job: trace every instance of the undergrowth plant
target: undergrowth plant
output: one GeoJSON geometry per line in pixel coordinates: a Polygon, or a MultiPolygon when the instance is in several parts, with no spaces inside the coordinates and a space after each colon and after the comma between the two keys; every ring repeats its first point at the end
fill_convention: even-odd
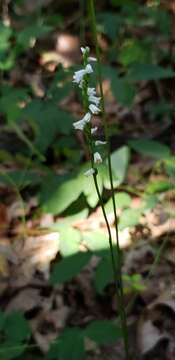
{"type": "Polygon", "coordinates": [[[80,48],[83,56],[83,68],[75,72],[73,78],[73,82],[77,84],[81,90],[84,110],[85,114],[81,120],[73,123],[75,129],[83,132],[87,143],[91,165],[91,168],[85,172],[85,176],[93,176],[93,178],[100,205],[102,210],[108,232],[109,242],[113,272],[115,286],[120,319],[124,343],[125,355],[126,360],[130,359],[128,340],[128,333],[126,315],[124,304],[122,273],[122,265],[121,252],[119,243],[118,226],[113,181],[112,175],[110,151],[108,131],[105,112],[100,62],[99,49],[98,50],[97,36],[96,23],[94,7],[94,2],[91,0],[89,2],[89,11],[94,39],[96,46],[96,58],[90,56],[90,50],[88,46],[80,48]],[[98,166],[103,161],[102,156],[96,148],[100,146],[107,146],[107,158],[109,177],[111,186],[113,209],[115,222],[116,236],[116,254],[114,250],[111,231],[107,215],[105,209],[103,199],[101,195],[98,183],[98,166]],[[97,127],[92,127],[91,117],[100,113],[102,114],[103,123],[106,141],[97,140],[95,137],[97,131],[97,127]],[[90,86],[90,78],[93,72],[91,62],[97,61],[101,98],[96,95],[96,89],[90,86]]]}

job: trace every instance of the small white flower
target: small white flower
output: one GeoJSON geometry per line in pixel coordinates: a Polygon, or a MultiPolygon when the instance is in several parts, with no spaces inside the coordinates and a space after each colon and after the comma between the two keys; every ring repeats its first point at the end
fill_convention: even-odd
{"type": "Polygon", "coordinates": [[[92,135],[95,134],[98,129],[98,127],[93,127],[95,128],[91,128],[91,133],[92,135]]]}
{"type": "Polygon", "coordinates": [[[92,66],[89,64],[87,64],[85,68],[85,73],[88,74],[92,73],[93,71],[92,66]]]}
{"type": "Polygon", "coordinates": [[[95,141],[95,146],[104,145],[108,144],[107,143],[106,141],[102,141],[99,140],[95,141]]]}
{"type": "Polygon", "coordinates": [[[96,94],[96,90],[97,89],[88,87],[87,92],[88,96],[95,96],[96,94]]]}
{"type": "Polygon", "coordinates": [[[73,76],[73,82],[80,84],[78,83],[82,82],[83,78],[86,73],[86,70],[82,69],[83,70],[76,71],[73,76]]]}
{"type": "Polygon", "coordinates": [[[91,118],[91,114],[89,111],[82,119],[78,121],[73,123],[73,127],[77,130],[79,130],[83,131],[85,126],[89,121],[90,123],[91,118]]]}
{"type": "Polygon", "coordinates": [[[94,173],[95,175],[95,169],[91,168],[85,172],[84,175],[88,177],[93,175],[94,173]]]}
{"type": "Polygon", "coordinates": [[[75,130],[79,130],[83,131],[86,123],[82,120],[80,120],[78,121],[73,123],[73,128],[74,126],[75,130]]]}
{"type": "Polygon", "coordinates": [[[83,55],[87,52],[89,53],[90,49],[87,45],[86,47],[81,47],[81,51],[83,55]]]}
{"type": "Polygon", "coordinates": [[[97,96],[90,95],[89,98],[89,102],[90,102],[94,103],[97,107],[99,105],[101,98],[99,97],[95,97],[97,96]]]}
{"type": "Polygon", "coordinates": [[[94,162],[95,164],[99,164],[102,163],[102,158],[100,154],[101,153],[95,152],[94,155],[94,162]]]}
{"type": "Polygon", "coordinates": [[[83,118],[85,122],[90,122],[91,118],[91,113],[89,112],[87,112],[83,118]]]}
{"type": "Polygon", "coordinates": [[[88,61],[91,62],[89,61],[95,62],[98,60],[94,57],[88,57],[88,61]]]}
{"type": "Polygon", "coordinates": [[[100,110],[96,105],[92,104],[90,104],[89,106],[89,110],[93,113],[91,114],[97,114],[101,111],[100,110]]]}

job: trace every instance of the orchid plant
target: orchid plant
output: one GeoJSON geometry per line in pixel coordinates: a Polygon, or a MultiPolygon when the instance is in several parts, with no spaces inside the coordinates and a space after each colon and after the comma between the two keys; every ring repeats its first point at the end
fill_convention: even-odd
{"type": "Polygon", "coordinates": [[[82,131],[86,139],[89,151],[91,162],[91,168],[86,171],[84,175],[88,177],[93,176],[95,186],[99,201],[106,224],[109,237],[109,242],[115,285],[121,325],[123,334],[125,353],[125,359],[129,360],[130,358],[128,346],[128,336],[126,316],[123,298],[123,287],[121,269],[121,260],[118,233],[118,226],[114,196],[111,166],[110,153],[108,141],[107,129],[105,121],[102,122],[105,128],[106,141],[94,138],[98,129],[97,127],[93,127],[92,122],[92,117],[101,113],[104,119],[104,100],[102,86],[100,82],[100,89],[101,97],[97,96],[96,90],[94,87],[90,87],[90,77],[92,76],[93,72],[92,62],[97,61],[98,66],[99,68],[99,58],[98,49],[96,46],[97,59],[90,56],[90,49],[87,45],[86,47],[81,47],[81,49],[83,60],[83,68],[75,72],[73,76],[73,81],[81,90],[83,102],[83,106],[85,113],[83,118],[73,123],[74,130],[82,131]],[[108,153],[108,165],[113,201],[115,223],[116,227],[117,253],[114,255],[114,250],[111,231],[101,194],[99,189],[97,176],[98,174],[98,170],[97,166],[103,162],[102,156],[98,150],[97,152],[97,147],[107,145],[108,153]]]}

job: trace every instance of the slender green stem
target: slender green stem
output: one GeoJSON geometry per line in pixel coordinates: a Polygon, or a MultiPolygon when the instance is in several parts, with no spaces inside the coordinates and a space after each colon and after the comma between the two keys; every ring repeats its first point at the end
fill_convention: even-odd
{"type": "Polygon", "coordinates": [[[103,202],[98,185],[97,176],[96,172],[93,176],[95,186],[96,190],[99,200],[99,201],[103,214],[106,224],[108,232],[109,237],[109,241],[111,257],[113,270],[114,279],[114,283],[116,284],[116,280],[117,272],[115,259],[114,255],[112,239],[112,236],[110,227],[106,213],[103,202]]]}
{"type": "Polygon", "coordinates": [[[116,264],[117,268],[117,279],[118,277],[117,285],[117,289],[119,301],[119,310],[122,328],[123,330],[123,334],[125,350],[125,359],[128,360],[130,359],[129,353],[128,334],[126,314],[124,304],[123,286],[122,277],[122,269],[121,252],[119,243],[118,226],[118,219],[116,210],[116,206],[114,192],[113,181],[111,161],[109,140],[108,127],[106,119],[105,107],[104,100],[103,88],[102,83],[102,76],[100,58],[100,53],[98,45],[97,29],[96,24],[95,8],[94,4],[94,0],[88,0],[90,19],[92,30],[95,47],[96,50],[97,64],[98,77],[100,89],[101,102],[102,114],[102,119],[104,128],[105,136],[108,146],[108,156],[107,154],[108,162],[108,166],[110,182],[112,195],[112,199],[114,215],[115,223],[116,236],[117,254],[117,260],[116,264]]]}

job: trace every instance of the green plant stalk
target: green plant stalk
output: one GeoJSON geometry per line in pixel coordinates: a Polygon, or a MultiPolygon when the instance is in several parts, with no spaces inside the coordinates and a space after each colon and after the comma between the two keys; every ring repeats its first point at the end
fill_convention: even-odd
{"type": "Polygon", "coordinates": [[[106,119],[105,107],[104,102],[104,98],[102,82],[102,78],[100,58],[100,54],[98,44],[97,33],[96,20],[95,11],[94,0],[88,0],[89,9],[89,13],[92,30],[94,41],[96,51],[97,63],[98,77],[100,89],[101,102],[102,112],[102,119],[104,128],[105,136],[108,146],[108,150],[107,155],[109,175],[112,195],[112,199],[113,207],[115,222],[116,237],[117,253],[117,260],[116,264],[117,272],[117,290],[119,302],[119,311],[122,329],[123,331],[123,335],[125,351],[125,359],[128,360],[130,359],[129,351],[128,336],[128,332],[126,314],[124,304],[123,286],[122,275],[122,265],[121,252],[119,243],[118,224],[118,219],[116,210],[116,206],[114,192],[113,181],[111,161],[110,152],[109,140],[108,127],[106,119]]]}

